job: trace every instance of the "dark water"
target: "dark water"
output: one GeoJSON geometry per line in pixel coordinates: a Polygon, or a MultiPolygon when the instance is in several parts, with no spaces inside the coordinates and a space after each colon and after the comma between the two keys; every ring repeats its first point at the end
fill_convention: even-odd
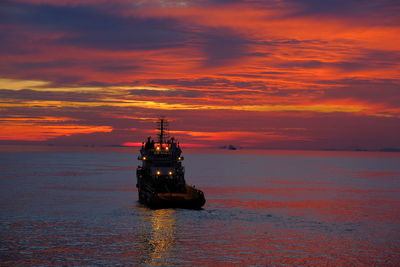
{"type": "Polygon", "coordinates": [[[82,151],[59,151],[55,147],[49,151],[29,150],[20,153],[4,147],[0,155],[0,265],[46,266],[51,265],[176,265],[189,266],[198,265],[217,266],[221,265],[288,266],[400,266],[400,153],[269,151],[185,151],[186,181],[204,190],[207,200],[204,209],[199,211],[178,209],[150,210],[138,204],[135,183],[136,152],[132,149],[120,148],[106,150],[88,148],[82,151]]]}

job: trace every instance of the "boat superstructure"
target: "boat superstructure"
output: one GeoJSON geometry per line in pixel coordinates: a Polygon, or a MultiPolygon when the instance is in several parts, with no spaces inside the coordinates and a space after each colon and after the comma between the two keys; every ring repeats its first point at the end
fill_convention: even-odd
{"type": "Polygon", "coordinates": [[[192,186],[186,184],[182,162],[184,158],[179,143],[173,137],[169,138],[168,127],[168,121],[162,117],[158,122],[157,129],[159,130],[156,141],[149,137],[142,145],[138,159],[142,161],[142,165],[137,167],[137,185],[140,202],[147,205],[152,208],[180,207],[197,209],[202,207],[205,203],[204,195],[202,191],[192,186]]]}

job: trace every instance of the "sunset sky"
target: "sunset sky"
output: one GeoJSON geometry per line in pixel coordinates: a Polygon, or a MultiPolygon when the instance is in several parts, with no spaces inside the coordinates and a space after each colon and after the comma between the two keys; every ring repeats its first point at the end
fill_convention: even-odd
{"type": "Polygon", "coordinates": [[[170,120],[171,134],[187,145],[213,147],[231,144],[248,148],[321,149],[339,149],[400,147],[400,2],[396,0],[252,0],[245,1],[223,0],[173,1],[83,0],[2,0],[0,6],[0,144],[111,145],[143,142],[148,135],[154,135],[155,121],[162,114],[170,120]]]}

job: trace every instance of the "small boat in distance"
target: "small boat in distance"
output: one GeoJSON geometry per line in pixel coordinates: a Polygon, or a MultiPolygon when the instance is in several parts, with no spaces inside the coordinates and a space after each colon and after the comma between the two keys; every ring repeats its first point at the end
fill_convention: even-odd
{"type": "Polygon", "coordinates": [[[226,145],[218,147],[221,149],[236,150],[238,150],[236,149],[238,148],[233,145],[229,145],[227,146],[226,145]]]}
{"type": "Polygon", "coordinates": [[[138,166],[137,171],[137,182],[136,187],[138,188],[139,202],[153,208],[180,208],[199,209],[204,205],[206,200],[202,191],[193,186],[187,185],[184,176],[184,168],[182,165],[183,158],[181,149],[178,142],[173,137],[169,139],[168,130],[168,123],[166,119],[161,118],[158,123],[158,128],[159,132],[157,142],[150,137],[142,145],[138,159],[142,161],[142,166],[138,166]]]}

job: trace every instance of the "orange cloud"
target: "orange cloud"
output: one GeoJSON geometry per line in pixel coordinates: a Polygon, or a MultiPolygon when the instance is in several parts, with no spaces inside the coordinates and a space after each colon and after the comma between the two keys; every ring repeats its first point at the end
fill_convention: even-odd
{"type": "Polygon", "coordinates": [[[233,142],[231,141],[241,140],[242,143],[252,143],[251,140],[261,140],[265,141],[284,140],[300,140],[307,141],[311,139],[303,136],[290,136],[270,131],[255,132],[245,131],[232,131],[210,132],[184,131],[171,131],[169,133],[184,136],[190,136],[193,140],[206,141],[216,141],[233,142]]]}
{"type": "Polygon", "coordinates": [[[70,136],[76,134],[86,134],[98,132],[110,132],[114,129],[109,126],[96,126],[86,125],[66,124],[62,124],[62,122],[75,120],[70,118],[55,117],[25,118],[6,118],[0,120],[0,125],[1,129],[0,134],[0,140],[13,140],[36,141],[43,141],[60,136],[70,136]]]}

